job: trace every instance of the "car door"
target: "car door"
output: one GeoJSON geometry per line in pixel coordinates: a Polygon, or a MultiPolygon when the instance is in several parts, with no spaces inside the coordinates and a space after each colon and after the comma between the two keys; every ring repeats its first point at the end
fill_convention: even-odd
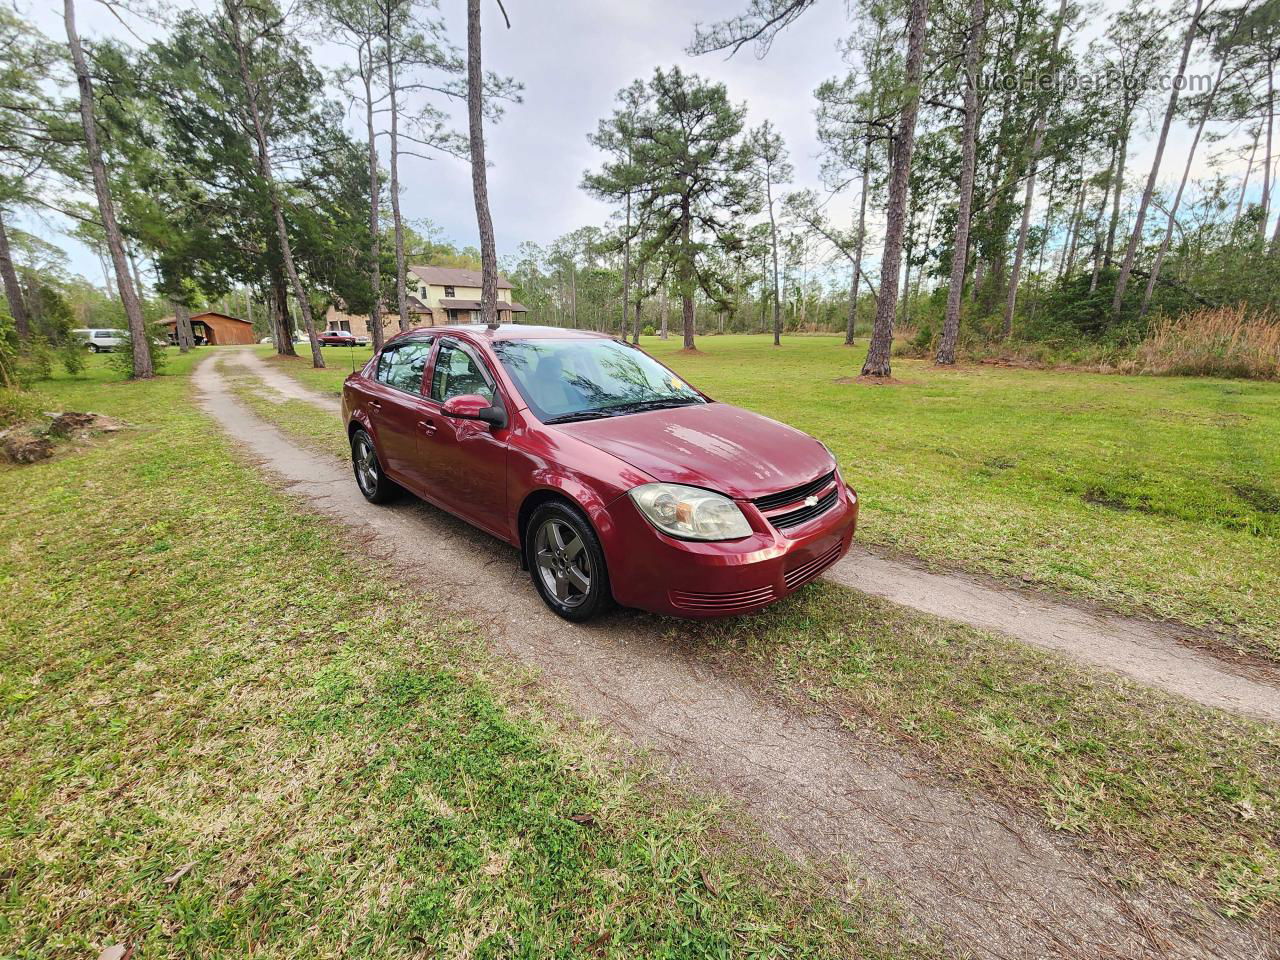
{"type": "Polygon", "coordinates": [[[454,512],[480,527],[503,537],[507,534],[506,501],[507,427],[496,431],[484,422],[446,417],[440,409],[450,397],[477,393],[496,405],[506,406],[495,377],[473,349],[452,338],[442,338],[432,366],[428,402],[432,412],[429,424],[420,437],[419,443],[432,497],[454,512]]]}
{"type": "Polygon", "coordinates": [[[366,401],[374,430],[375,442],[383,468],[395,479],[416,492],[424,489],[426,479],[421,472],[417,444],[420,422],[429,411],[422,393],[423,381],[434,338],[421,338],[390,345],[380,354],[372,382],[368,384],[366,401]]]}

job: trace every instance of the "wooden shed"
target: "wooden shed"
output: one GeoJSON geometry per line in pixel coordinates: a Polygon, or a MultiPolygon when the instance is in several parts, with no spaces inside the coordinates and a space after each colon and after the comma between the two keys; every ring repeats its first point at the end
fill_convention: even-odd
{"type": "MultiPolygon", "coordinates": [[[[251,322],[234,316],[214,311],[206,311],[192,314],[191,319],[192,331],[197,344],[223,345],[238,344],[253,344],[256,340],[251,322]]],[[[166,328],[168,340],[173,343],[177,342],[175,316],[161,319],[160,325],[166,328]]]]}

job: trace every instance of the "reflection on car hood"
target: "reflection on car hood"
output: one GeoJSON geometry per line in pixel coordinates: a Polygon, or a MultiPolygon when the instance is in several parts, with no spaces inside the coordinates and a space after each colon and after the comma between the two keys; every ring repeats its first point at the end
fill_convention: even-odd
{"type": "Polygon", "coordinates": [[[834,468],[831,456],[819,442],[801,431],[738,407],[722,403],[707,403],[554,426],[624,461],[660,481],[681,483],[714,490],[739,499],[752,499],[803,484],[834,468]]]}

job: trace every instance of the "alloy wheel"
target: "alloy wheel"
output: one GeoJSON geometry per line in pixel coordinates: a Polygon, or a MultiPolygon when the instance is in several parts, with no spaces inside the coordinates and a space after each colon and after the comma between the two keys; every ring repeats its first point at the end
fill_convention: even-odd
{"type": "Polygon", "coordinates": [[[540,578],[547,592],[563,605],[572,609],[580,605],[590,596],[592,574],[590,558],[582,538],[569,524],[559,519],[550,518],[540,526],[535,537],[535,560],[540,578]]]}
{"type": "Polygon", "coordinates": [[[356,442],[354,454],[355,471],[358,483],[366,496],[373,496],[376,492],[378,484],[378,468],[376,456],[372,445],[367,436],[361,435],[356,442]]]}

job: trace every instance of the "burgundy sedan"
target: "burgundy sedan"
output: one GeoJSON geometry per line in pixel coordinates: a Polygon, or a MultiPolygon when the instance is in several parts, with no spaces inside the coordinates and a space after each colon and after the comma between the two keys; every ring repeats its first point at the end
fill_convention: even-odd
{"type": "Polygon", "coordinates": [[[317,340],[321,345],[352,346],[364,346],[368,345],[368,339],[344,330],[326,330],[317,334],[317,340]]]}
{"type": "Polygon", "coordinates": [[[709,398],[639,349],[607,336],[555,328],[506,325],[442,327],[410,331],[393,339],[344,384],[343,407],[359,489],[368,500],[381,504],[403,489],[518,547],[540,595],[553,611],[569,620],[584,621],[614,603],[669,615],[708,618],[759,609],[790,593],[842,557],[851,544],[858,512],[857,494],[843,482],[832,453],[819,441],[779,422],[709,398]]]}

